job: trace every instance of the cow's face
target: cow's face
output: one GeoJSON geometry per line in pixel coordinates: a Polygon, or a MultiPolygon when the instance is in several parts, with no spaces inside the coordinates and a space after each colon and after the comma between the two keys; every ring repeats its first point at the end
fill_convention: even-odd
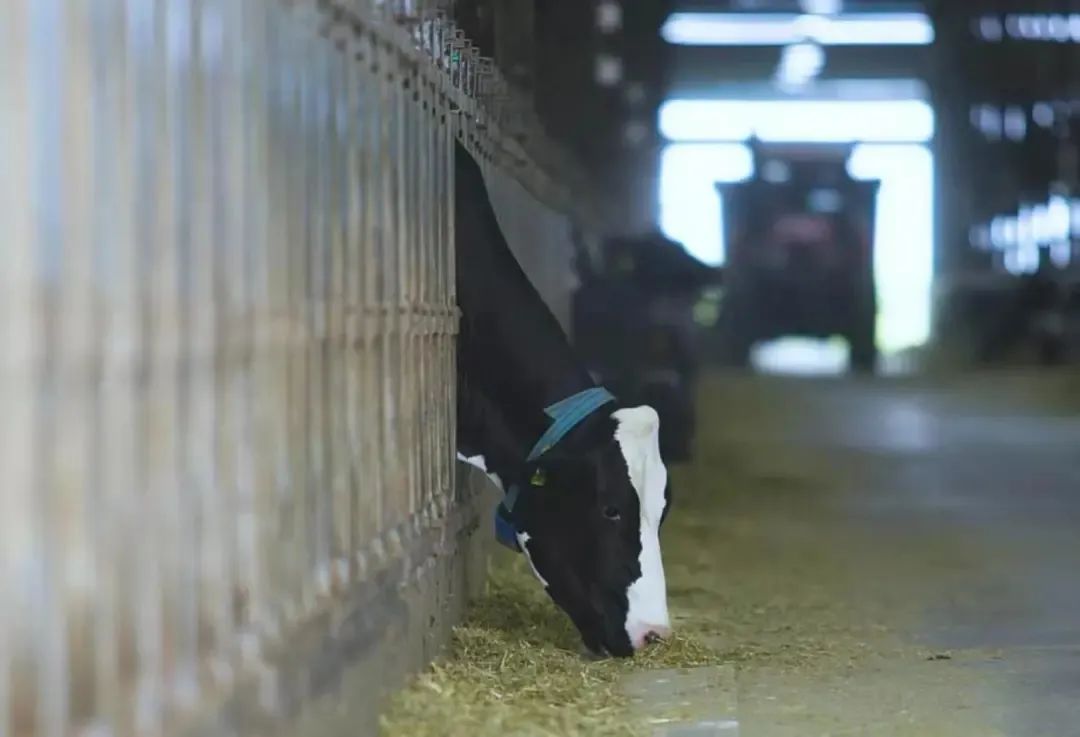
{"type": "Polygon", "coordinates": [[[554,601],[568,614],[580,632],[587,647],[595,653],[628,656],[654,638],[665,636],[670,629],[665,582],[658,532],[669,503],[667,471],[661,459],[658,444],[659,419],[650,406],[618,410],[612,415],[615,429],[613,438],[585,456],[547,456],[528,468],[528,477],[514,509],[519,541],[536,574],[554,601]]]}

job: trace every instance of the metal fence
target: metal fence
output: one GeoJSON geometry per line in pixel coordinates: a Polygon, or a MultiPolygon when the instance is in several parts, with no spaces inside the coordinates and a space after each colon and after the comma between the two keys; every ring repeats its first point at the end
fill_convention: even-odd
{"type": "Polygon", "coordinates": [[[260,666],[265,651],[389,561],[406,557],[414,539],[446,516],[452,497],[455,300],[453,286],[453,141],[462,140],[486,162],[521,174],[546,201],[572,202],[551,178],[529,168],[526,148],[543,144],[501,79],[430,2],[262,0],[5,0],[0,9],[0,596],[0,735],[161,734],[260,666]]]}

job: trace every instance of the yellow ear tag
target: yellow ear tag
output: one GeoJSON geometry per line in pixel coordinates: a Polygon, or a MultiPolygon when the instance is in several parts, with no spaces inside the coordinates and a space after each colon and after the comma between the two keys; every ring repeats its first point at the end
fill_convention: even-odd
{"type": "Polygon", "coordinates": [[[531,485],[539,487],[545,486],[546,481],[546,476],[543,470],[539,468],[536,468],[530,481],[531,485]]]}

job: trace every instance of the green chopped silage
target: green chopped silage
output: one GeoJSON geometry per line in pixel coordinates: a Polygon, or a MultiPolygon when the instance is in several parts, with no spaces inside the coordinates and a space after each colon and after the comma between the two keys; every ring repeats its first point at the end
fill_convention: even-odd
{"type": "Polygon", "coordinates": [[[626,698],[617,690],[620,676],[632,670],[665,667],[687,667],[719,662],[717,653],[682,633],[651,647],[632,660],[591,660],[583,655],[579,636],[567,618],[553,605],[519,559],[494,569],[487,594],[474,604],[464,625],[456,629],[449,652],[396,698],[383,720],[382,731],[386,737],[545,735],[572,737],[579,735],[645,735],[644,725],[626,709],[626,698]]]}

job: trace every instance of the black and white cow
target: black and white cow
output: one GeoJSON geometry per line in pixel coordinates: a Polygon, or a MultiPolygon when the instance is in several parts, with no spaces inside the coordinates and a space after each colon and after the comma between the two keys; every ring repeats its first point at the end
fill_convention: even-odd
{"type": "Polygon", "coordinates": [[[567,613],[593,653],[628,656],[648,642],[666,636],[670,627],[658,532],[670,505],[669,478],[658,447],[659,419],[652,407],[625,407],[594,382],[573,351],[562,329],[510,251],[498,224],[481,171],[467,151],[459,146],[456,153],[456,198],[457,294],[462,316],[458,347],[458,457],[483,469],[507,494],[496,518],[501,541],[524,553],[553,601],[567,613]]]}

